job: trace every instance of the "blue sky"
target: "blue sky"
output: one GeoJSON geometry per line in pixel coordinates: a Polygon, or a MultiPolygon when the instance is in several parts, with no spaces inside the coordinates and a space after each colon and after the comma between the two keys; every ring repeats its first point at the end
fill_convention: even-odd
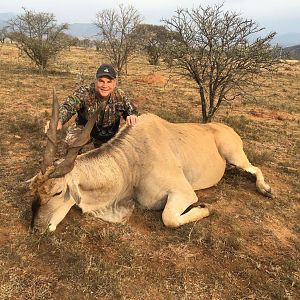
{"type": "Polygon", "coordinates": [[[178,7],[187,8],[192,8],[200,4],[203,6],[224,3],[224,10],[232,10],[241,14],[242,17],[249,18],[257,22],[259,26],[266,27],[267,31],[275,31],[279,33],[300,32],[300,0],[229,0],[225,1],[211,0],[203,0],[199,1],[187,0],[182,1],[176,0],[153,0],[149,1],[143,0],[121,1],[109,0],[107,1],[99,0],[5,0],[0,0],[0,13],[6,13],[10,12],[19,14],[22,13],[22,7],[31,10],[47,12],[53,13],[59,22],[78,23],[90,23],[95,21],[97,12],[109,8],[115,8],[121,3],[125,5],[132,5],[138,10],[143,17],[145,23],[159,24],[162,18],[170,18],[178,7]]]}

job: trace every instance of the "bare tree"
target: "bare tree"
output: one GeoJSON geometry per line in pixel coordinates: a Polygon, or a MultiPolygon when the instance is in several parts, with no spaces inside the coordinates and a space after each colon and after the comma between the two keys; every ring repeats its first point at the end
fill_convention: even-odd
{"type": "Polygon", "coordinates": [[[11,37],[16,43],[18,48],[30,58],[34,62],[42,73],[47,67],[50,59],[53,59],[60,51],[68,46],[68,41],[63,31],[69,28],[67,24],[57,25],[54,15],[50,13],[37,13],[24,9],[25,13],[14,18],[9,21],[9,28],[11,37]]]}
{"type": "Polygon", "coordinates": [[[276,33],[273,32],[264,37],[256,37],[265,28],[259,28],[254,21],[241,18],[239,14],[232,12],[222,12],[223,5],[216,5],[204,8],[200,6],[192,10],[184,9],[178,9],[172,18],[168,20],[163,20],[167,29],[175,33],[172,38],[167,44],[163,53],[165,61],[171,66],[175,66],[182,72],[194,80],[198,85],[201,102],[202,112],[202,121],[205,123],[211,121],[214,114],[220,106],[223,100],[227,100],[235,98],[244,89],[250,85],[255,84],[257,78],[266,71],[275,71],[280,61],[279,57],[274,54],[274,49],[270,46],[270,42],[276,33]]]}
{"type": "MultiPolygon", "coordinates": [[[[110,9],[103,10],[97,13],[97,18],[96,25],[99,29],[99,35],[102,45],[103,54],[109,59],[116,69],[119,76],[121,76],[125,67],[126,67],[129,60],[133,55],[139,45],[139,41],[135,33],[137,25],[141,23],[142,19],[135,7],[119,5],[118,10],[110,9]]],[[[126,69],[125,73],[127,73],[126,69]]]]}

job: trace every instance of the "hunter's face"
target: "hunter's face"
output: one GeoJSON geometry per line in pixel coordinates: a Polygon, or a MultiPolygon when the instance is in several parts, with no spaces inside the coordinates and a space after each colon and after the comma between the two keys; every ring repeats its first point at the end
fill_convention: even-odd
{"type": "Polygon", "coordinates": [[[109,77],[101,77],[96,79],[96,89],[102,97],[106,97],[110,95],[112,93],[116,86],[116,79],[112,79],[109,77]]]}

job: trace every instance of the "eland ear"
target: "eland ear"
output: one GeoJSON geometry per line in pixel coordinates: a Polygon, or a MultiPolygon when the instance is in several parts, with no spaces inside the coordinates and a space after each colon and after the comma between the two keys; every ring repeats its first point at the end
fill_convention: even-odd
{"type": "Polygon", "coordinates": [[[79,205],[81,201],[81,196],[79,191],[77,185],[72,182],[69,184],[68,184],[66,193],[64,197],[65,201],[66,201],[71,197],[72,197],[76,204],[79,205]]]}
{"type": "Polygon", "coordinates": [[[67,187],[66,192],[64,196],[64,200],[65,202],[69,200],[71,196],[70,194],[70,190],[68,184],[67,187]]]}

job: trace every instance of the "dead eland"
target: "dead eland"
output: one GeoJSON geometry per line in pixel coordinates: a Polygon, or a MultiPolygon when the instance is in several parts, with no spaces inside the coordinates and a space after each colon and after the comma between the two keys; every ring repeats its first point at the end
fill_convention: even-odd
{"type": "Polygon", "coordinates": [[[58,225],[64,218],[73,205],[80,207],[83,213],[90,213],[106,221],[113,222],[123,222],[128,219],[136,203],[149,210],[162,210],[162,221],[166,226],[175,228],[187,223],[199,220],[209,215],[209,209],[204,205],[194,206],[198,199],[194,191],[207,188],[216,185],[222,177],[227,163],[232,164],[256,176],[256,185],[259,192],[266,196],[272,197],[270,186],[265,183],[261,170],[251,164],[244,153],[241,139],[233,129],[220,123],[198,124],[190,123],[172,124],[152,114],[145,114],[140,116],[137,125],[130,127],[124,127],[111,141],[99,148],[77,156],[78,151],[89,139],[90,132],[97,116],[97,111],[88,122],[82,135],[69,150],[65,159],[59,164],[54,163],[54,157],[56,149],[56,127],[58,116],[58,103],[54,96],[52,117],[48,134],[48,143],[45,150],[44,159],[39,174],[31,181],[30,188],[35,197],[32,205],[33,213],[32,224],[33,228],[43,231],[47,230],[54,231],[58,225]]]}

